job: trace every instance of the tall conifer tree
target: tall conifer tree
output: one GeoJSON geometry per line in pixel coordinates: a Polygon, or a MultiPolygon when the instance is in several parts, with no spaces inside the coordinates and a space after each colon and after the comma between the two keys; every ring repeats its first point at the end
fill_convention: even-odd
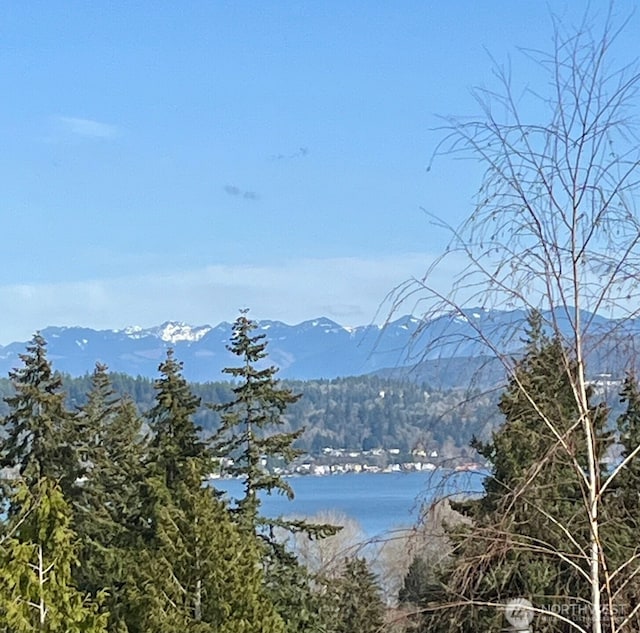
{"type": "Polygon", "coordinates": [[[128,397],[118,398],[113,390],[106,366],[98,364],[92,377],[92,387],[88,394],[86,404],[79,410],[79,420],[83,438],[85,467],[87,475],[80,489],[75,514],[75,522],[80,544],[79,552],[80,564],[75,571],[79,586],[94,595],[106,589],[105,602],[110,612],[109,631],[126,631],[126,618],[133,608],[127,602],[127,595],[123,588],[131,575],[138,549],[145,545],[149,530],[146,476],[144,462],[144,445],[141,430],[141,421],[134,404],[128,397]]]}
{"type": "Polygon", "coordinates": [[[28,488],[35,488],[43,477],[59,482],[65,496],[69,502],[77,490],[75,481],[82,473],[77,447],[77,418],[65,408],[65,396],[60,375],[54,372],[46,354],[46,343],[41,335],[36,334],[26,349],[26,353],[19,355],[24,365],[9,374],[15,394],[5,399],[10,411],[3,420],[4,433],[1,442],[1,467],[13,469],[18,473],[28,488]]]}
{"type": "Polygon", "coordinates": [[[365,559],[356,557],[347,561],[343,572],[336,581],[333,590],[336,608],[335,633],[379,633],[383,630],[385,610],[380,588],[375,575],[370,569],[365,559]]]}
{"type": "Polygon", "coordinates": [[[201,437],[202,429],[194,423],[193,418],[200,405],[200,399],[194,395],[182,374],[182,364],[174,358],[173,350],[168,350],[166,360],[159,366],[160,376],[155,383],[156,396],[153,408],[147,413],[151,434],[149,445],[149,461],[156,474],[164,478],[165,485],[171,490],[175,489],[185,475],[185,470],[190,460],[192,468],[197,462],[202,478],[212,472],[212,460],[210,451],[201,437]]]}
{"type": "Polygon", "coordinates": [[[226,507],[209,488],[202,487],[198,464],[195,460],[187,465],[187,469],[172,492],[158,479],[155,493],[153,546],[141,552],[135,584],[137,594],[134,600],[137,625],[133,630],[168,633],[284,633],[284,625],[267,596],[263,583],[260,562],[260,551],[254,536],[240,529],[232,520],[226,507]]]}
{"type": "MultiPolygon", "coordinates": [[[[617,420],[621,453],[620,471],[614,481],[613,493],[607,497],[607,509],[612,516],[608,526],[607,541],[615,546],[611,559],[616,566],[628,569],[629,573],[622,577],[614,576],[614,584],[620,595],[619,604],[624,605],[638,605],[640,598],[640,454],[636,451],[640,444],[640,390],[635,372],[629,372],[625,377],[620,394],[621,402],[627,406],[617,420]]],[[[640,613],[628,625],[637,630],[640,626],[640,613]]],[[[633,606],[625,607],[625,616],[633,606]]]]}
{"type": "Polygon", "coordinates": [[[256,333],[257,323],[247,317],[247,311],[243,310],[233,325],[231,342],[228,348],[239,360],[239,366],[225,368],[223,372],[234,378],[233,401],[217,407],[221,412],[221,425],[215,440],[217,455],[232,458],[233,463],[225,469],[228,474],[242,478],[244,482],[244,497],[239,501],[238,508],[243,521],[255,528],[259,518],[259,491],[270,493],[274,491],[293,497],[293,490],[281,476],[269,472],[265,467],[267,460],[276,458],[288,462],[300,454],[292,445],[302,432],[277,432],[284,425],[283,415],[289,405],[297,401],[301,396],[282,386],[276,378],[277,368],[266,364],[268,344],[263,333],[256,333]]]}
{"type": "MultiPolygon", "coordinates": [[[[456,548],[447,569],[439,578],[446,590],[438,598],[441,602],[467,606],[454,609],[436,609],[433,616],[427,616],[424,630],[468,632],[502,626],[504,615],[499,606],[511,599],[524,598],[538,605],[557,604],[558,609],[570,600],[577,605],[589,599],[589,584],[585,582],[587,563],[586,550],[590,535],[580,469],[586,469],[587,450],[574,391],[575,368],[570,355],[557,338],[548,338],[541,329],[539,316],[535,313],[530,316],[529,339],[524,357],[517,362],[511,379],[498,404],[505,420],[488,444],[473,441],[474,447],[492,464],[492,473],[484,482],[485,494],[479,499],[455,505],[473,519],[473,526],[452,529],[451,534],[456,548]]],[[[598,462],[604,473],[604,458],[613,436],[606,428],[607,410],[602,404],[590,408],[598,462]]],[[[547,633],[564,631],[569,625],[551,617],[536,629],[547,633]]]]}
{"type": "Polygon", "coordinates": [[[32,480],[28,486],[21,482],[12,502],[14,512],[8,526],[8,535],[0,551],[0,631],[16,633],[102,633],[106,631],[107,613],[101,613],[101,595],[95,601],[77,589],[72,578],[72,570],[77,564],[75,553],[75,535],[71,528],[71,511],[58,486],[48,478],[42,478],[35,484],[32,480]]]}

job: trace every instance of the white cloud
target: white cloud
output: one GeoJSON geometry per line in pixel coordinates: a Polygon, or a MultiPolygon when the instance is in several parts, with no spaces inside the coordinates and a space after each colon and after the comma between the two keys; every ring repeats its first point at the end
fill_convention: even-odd
{"type": "MultiPolygon", "coordinates": [[[[182,320],[196,325],[234,319],[240,308],[249,307],[254,318],[273,319],[294,323],[320,316],[327,316],[344,325],[370,324],[388,292],[412,275],[421,276],[433,259],[425,254],[404,254],[392,257],[308,259],[286,262],[278,265],[248,266],[214,265],[199,269],[164,275],[145,275],[67,283],[0,286],[0,344],[28,339],[34,331],[50,325],[77,325],[103,329],[120,328],[130,325],[152,326],[167,320],[182,320]]],[[[450,278],[443,278],[441,283],[448,284],[450,278]]]]}
{"type": "Polygon", "coordinates": [[[119,131],[117,126],[89,119],[74,117],[69,117],[62,116],[55,118],[63,131],[73,135],[87,138],[100,139],[110,139],[116,137],[119,131]]]}

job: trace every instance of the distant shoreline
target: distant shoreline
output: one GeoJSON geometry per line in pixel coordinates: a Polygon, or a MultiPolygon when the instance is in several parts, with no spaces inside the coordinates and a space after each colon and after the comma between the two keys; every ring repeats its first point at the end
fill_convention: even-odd
{"type": "MultiPolygon", "coordinates": [[[[310,469],[294,470],[289,472],[283,471],[275,473],[285,478],[309,478],[332,477],[351,474],[355,475],[372,474],[378,475],[391,474],[401,474],[430,473],[447,471],[452,473],[457,472],[482,473],[489,474],[486,466],[475,462],[471,462],[467,464],[455,466],[446,466],[427,463],[420,468],[403,468],[404,465],[392,465],[400,468],[362,466],[361,468],[339,468],[343,465],[329,466],[326,470],[316,471],[310,469]]],[[[208,479],[212,481],[219,480],[241,480],[241,477],[215,473],[211,473],[208,479]]]]}

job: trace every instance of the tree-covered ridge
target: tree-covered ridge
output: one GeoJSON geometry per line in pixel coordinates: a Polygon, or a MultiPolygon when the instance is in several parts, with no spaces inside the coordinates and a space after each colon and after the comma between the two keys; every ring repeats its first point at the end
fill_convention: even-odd
{"type": "MultiPolygon", "coordinates": [[[[403,453],[409,452],[418,444],[456,454],[467,447],[472,436],[487,438],[499,420],[496,411],[497,394],[455,390],[439,391],[413,381],[367,375],[329,380],[283,381],[284,386],[303,396],[289,407],[283,418],[286,431],[305,430],[295,444],[304,452],[314,454],[326,447],[365,450],[381,447],[402,449],[403,453]]],[[[141,413],[150,410],[154,402],[154,380],[111,372],[109,378],[116,394],[129,396],[141,413]]],[[[231,400],[233,383],[225,381],[205,383],[193,383],[188,386],[202,403],[223,404],[231,400]]],[[[80,378],[62,377],[69,407],[85,405],[92,378],[88,375],[80,378]]],[[[194,415],[195,422],[207,433],[217,429],[220,421],[219,412],[201,406],[194,415]]],[[[5,397],[12,393],[8,378],[0,378],[0,395],[5,397]]],[[[0,414],[7,414],[7,405],[3,400],[0,404],[0,414]]]]}
{"type": "MultiPolygon", "coordinates": [[[[304,429],[295,446],[305,452],[314,454],[326,447],[365,450],[376,448],[399,448],[404,453],[409,452],[418,444],[456,454],[467,447],[472,436],[487,438],[499,420],[495,407],[498,397],[496,393],[470,392],[464,389],[443,391],[433,390],[429,385],[372,375],[326,380],[282,381],[283,385],[302,396],[299,400],[289,405],[283,417],[283,429],[290,433],[304,429]]],[[[115,393],[129,395],[141,413],[150,410],[154,401],[154,382],[149,379],[118,374],[109,374],[115,393]]],[[[189,385],[195,397],[208,404],[222,404],[232,401],[233,382],[222,381],[189,385]]],[[[69,406],[83,406],[92,376],[76,378],[64,376],[69,406]]],[[[202,405],[194,415],[195,422],[208,434],[219,427],[220,413],[202,405]]],[[[10,386],[6,379],[0,379],[0,393],[10,393],[10,386]]]]}

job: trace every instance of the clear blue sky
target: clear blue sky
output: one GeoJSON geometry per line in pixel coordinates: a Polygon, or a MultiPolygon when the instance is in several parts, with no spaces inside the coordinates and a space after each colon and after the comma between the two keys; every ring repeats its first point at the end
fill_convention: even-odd
{"type": "MultiPolygon", "coordinates": [[[[79,325],[101,328],[154,325],[169,319],[201,324],[233,319],[240,307],[251,306],[253,316],[294,322],[323,315],[350,326],[370,322],[388,290],[407,277],[421,273],[447,240],[427,222],[420,206],[454,221],[470,212],[479,172],[472,164],[440,160],[428,174],[425,168],[437,139],[438,115],[471,114],[477,110],[469,90],[474,85],[492,86],[491,66],[485,47],[501,63],[511,57],[517,79],[536,80],[517,52],[517,46],[549,48],[551,40],[550,8],[574,22],[588,3],[532,0],[314,1],[63,2],[7,2],[0,4],[0,207],[3,220],[0,256],[0,343],[25,339],[46,325],[79,325]]],[[[638,15],[627,29],[629,61],[637,55],[638,15]]],[[[636,2],[617,2],[620,14],[627,15],[636,2]]]]}

